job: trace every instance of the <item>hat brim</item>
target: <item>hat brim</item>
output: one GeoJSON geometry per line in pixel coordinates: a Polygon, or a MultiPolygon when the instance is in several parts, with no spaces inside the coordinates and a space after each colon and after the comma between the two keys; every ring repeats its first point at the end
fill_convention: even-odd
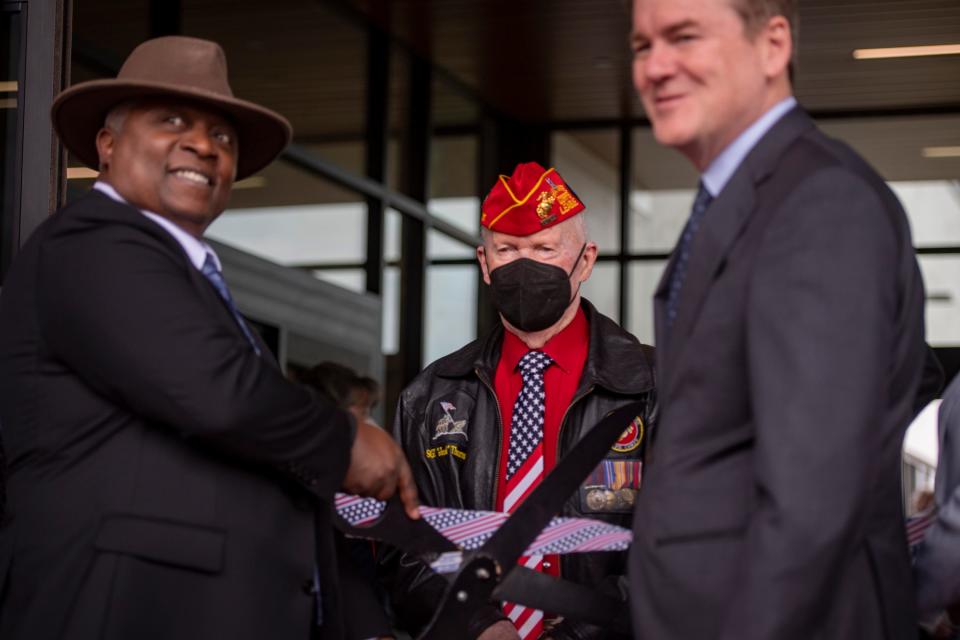
{"type": "Polygon", "coordinates": [[[51,116],[54,128],[65,147],[87,166],[98,169],[99,157],[96,146],[96,137],[110,109],[126,101],[147,98],[179,98],[209,106],[225,114],[237,130],[239,149],[236,179],[240,179],[250,176],[272,162],[290,142],[293,128],[284,117],[273,111],[250,102],[194,88],[158,83],[104,79],[77,84],[58,95],[51,108],[51,116]]]}

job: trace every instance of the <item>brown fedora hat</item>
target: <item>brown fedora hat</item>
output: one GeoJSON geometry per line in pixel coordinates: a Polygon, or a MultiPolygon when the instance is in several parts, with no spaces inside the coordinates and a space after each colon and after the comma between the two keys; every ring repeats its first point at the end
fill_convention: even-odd
{"type": "Polygon", "coordinates": [[[54,127],[64,145],[85,164],[95,169],[100,165],[95,139],[110,109],[126,101],[154,97],[183,98],[190,102],[208,105],[228,116],[237,130],[240,147],[237,168],[237,180],[247,177],[272,162],[291,140],[292,128],[288,121],[278,113],[250,102],[235,98],[228,83],[226,57],[221,47],[214,42],[190,37],[168,36],[145,41],[132,51],[115,79],[105,79],[79,83],[60,93],[52,105],[51,114],[54,127]]]}

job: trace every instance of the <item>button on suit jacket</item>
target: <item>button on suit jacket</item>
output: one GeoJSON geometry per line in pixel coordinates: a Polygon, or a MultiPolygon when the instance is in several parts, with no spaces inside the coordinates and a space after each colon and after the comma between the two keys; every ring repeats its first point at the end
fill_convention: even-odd
{"type": "MultiPolygon", "coordinates": [[[[10,272],[0,295],[0,419],[9,467],[7,512],[0,534],[0,636],[5,639],[136,638],[309,638],[313,616],[312,576],[317,562],[325,585],[333,588],[329,504],[345,472],[352,435],[351,419],[302,388],[287,382],[267,351],[258,357],[212,285],[195,269],[172,236],[134,209],[94,191],[49,218],[26,244],[10,272]]],[[[336,620],[331,611],[326,630],[336,633],[336,620]]],[[[333,593],[324,605],[336,607],[333,593]]]]}
{"type": "Polygon", "coordinates": [[[925,352],[923,333],[924,293],[904,211],[880,177],[848,147],[821,134],[798,107],[775,124],[755,146],[708,209],[693,244],[675,323],[666,331],[664,283],[654,297],[662,411],[635,514],[636,539],[630,555],[635,632],[638,638],[753,640],[790,640],[915,637],[915,621],[900,492],[901,439],[911,417],[925,352]]]}

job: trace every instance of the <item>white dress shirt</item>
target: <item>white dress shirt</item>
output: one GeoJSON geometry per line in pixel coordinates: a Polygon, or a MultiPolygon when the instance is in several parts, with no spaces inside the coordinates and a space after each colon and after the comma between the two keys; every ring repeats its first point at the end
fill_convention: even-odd
{"type": "MultiPolygon", "coordinates": [[[[138,210],[145,216],[157,224],[172,236],[180,245],[196,269],[201,270],[207,255],[211,256],[218,271],[222,271],[220,260],[216,253],[211,246],[202,240],[194,237],[169,220],[155,213],[144,210],[138,210]]],[[[112,186],[105,182],[99,180],[94,184],[93,189],[97,190],[118,202],[130,205],[112,186]]]]}

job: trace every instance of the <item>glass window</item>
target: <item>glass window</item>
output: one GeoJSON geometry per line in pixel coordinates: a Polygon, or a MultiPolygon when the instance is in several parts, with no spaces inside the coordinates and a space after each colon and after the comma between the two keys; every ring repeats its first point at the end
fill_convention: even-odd
{"type": "Polygon", "coordinates": [[[402,214],[391,208],[386,211],[384,223],[384,258],[385,262],[398,262],[401,255],[401,246],[402,214]]]}
{"type": "Polygon", "coordinates": [[[938,181],[893,182],[889,184],[906,210],[910,223],[914,245],[918,247],[943,246],[952,246],[960,248],[960,183],[953,181],[938,181]]]}
{"type": "Polygon", "coordinates": [[[383,311],[382,338],[382,350],[385,355],[397,354],[399,349],[399,322],[400,300],[400,269],[395,267],[385,267],[383,275],[383,283],[382,306],[383,311]]]}
{"type": "MultiPolygon", "coordinates": [[[[476,338],[479,269],[475,261],[475,246],[454,239],[434,229],[427,231],[427,260],[444,259],[464,260],[465,264],[429,265],[426,274],[423,362],[427,364],[462,347],[476,338]]],[[[431,141],[428,209],[433,216],[469,233],[479,236],[480,200],[476,194],[477,137],[470,135],[434,135],[431,141]]],[[[469,109],[458,111],[459,102],[452,97],[442,102],[451,110],[444,115],[446,123],[454,123],[456,118],[470,119],[474,113],[469,109]]],[[[450,95],[443,82],[434,82],[434,89],[442,96],[450,95]]],[[[434,109],[440,105],[435,100],[434,109]]]]}
{"type": "Polygon", "coordinates": [[[631,253],[669,253],[673,249],[689,215],[695,195],[694,190],[655,190],[643,191],[637,190],[630,193],[630,235],[631,253]]]}
{"type": "Polygon", "coordinates": [[[629,267],[630,287],[628,328],[642,343],[654,345],[653,297],[667,262],[663,261],[651,261],[649,262],[635,262],[629,267]]]}
{"type": "MultiPolygon", "coordinates": [[[[446,198],[431,201],[428,205],[430,212],[439,219],[449,222],[474,234],[479,238],[479,208],[480,204],[478,198],[446,198]],[[473,220],[472,229],[469,224],[469,220],[473,220]]],[[[466,244],[443,233],[434,229],[430,229],[427,234],[427,256],[432,259],[455,258],[473,258],[476,254],[476,244],[466,244]]]]}
{"type": "Polygon", "coordinates": [[[633,133],[632,146],[632,170],[630,208],[631,226],[629,253],[663,253],[671,251],[689,214],[699,179],[699,175],[686,158],[676,151],[658,144],[649,128],[636,128],[633,133]]]}
{"type": "Polygon", "coordinates": [[[551,163],[588,208],[586,212],[590,236],[597,243],[601,253],[616,253],[620,251],[619,150],[617,131],[598,131],[555,132],[551,138],[552,155],[551,163]]]}
{"type": "Polygon", "coordinates": [[[0,10],[0,44],[0,57],[0,144],[2,148],[0,155],[0,182],[2,197],[0,213],[0,286],[15,251],[17,242],[14,229],[15,219],[19,209],[18,169],[19,165],[19,110],[21,54],[21,15],[17,12],[0,10]]]}
{"type": "Polygon", "coordinates": [[[478,267],[455,265],[434,265],[427,268],[426,295],[424,325],[424,349],[423,358],[425,365],[458,349],[476,338],[477,310],[477,289],[479,278],[478,267]]]}
{"type": "Polygon", "coordinates": [[[313,275],[318,278],[327,282],[358,293],[362,293],[366,292],[365,279],[366,281],[364,269],[344,268],[337,268],[335,269],[318,269],[312,270],[313,275]]]}
{"type": "MultiPolygon", "coordinates": [[[[431,142],[430,159],[430,198],[427,204],[428,210],[440,219],[473,234],[479,234],[480,201],[476,193],[476,172],[477,140],[476,136],[434,136],[431,142]]],[[[459,252],[464,250],[462,243],[453,241],[460,245],[459,252]]]]}
{"type": "Polygon", "coordinates": [[[289,266],[361,265],[366,256],[366,201],[360,196],[281,161],[271,165],[256,175],[235,184],[229,208],[209,227],[208,236],[269,260],[289,266]]]}
{"type": "Polygon", "coordinates": [[[926,309],[926,339],[929,344],[939,347],[960,346],[960,271],[960,256],[925,255],[918,258],[924,280],[927,298],[926,309]]]}
{"type": "Polygon", "coordinates": [[[582,285],[581,294],[587,299],[602,313],[614,321],[619,323],[619,264],[615,262],[596,262],[590,279],[582,285]]]}

